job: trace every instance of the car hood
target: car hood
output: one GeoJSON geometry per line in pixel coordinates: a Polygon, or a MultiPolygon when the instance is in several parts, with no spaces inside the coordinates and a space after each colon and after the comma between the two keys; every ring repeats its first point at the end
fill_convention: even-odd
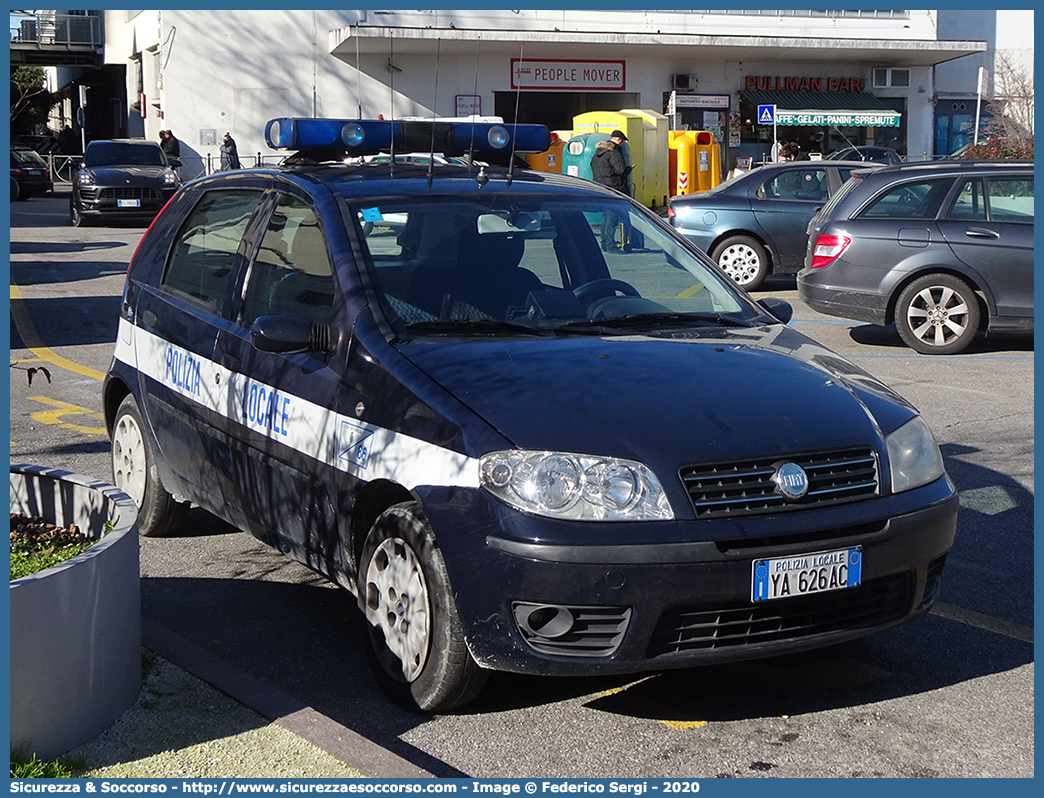
{"type": "Polygon", "coordinates": [[[870,445],[880,450],[882,438],[917,412],[903,399],[864,371],[788,327],[719,329],[659,335],[481,340],[425,339],[398,345],[401,353],[519,448],[608,455],[639,460],[658,470],[674,470],[680,465],[870,445]]]}

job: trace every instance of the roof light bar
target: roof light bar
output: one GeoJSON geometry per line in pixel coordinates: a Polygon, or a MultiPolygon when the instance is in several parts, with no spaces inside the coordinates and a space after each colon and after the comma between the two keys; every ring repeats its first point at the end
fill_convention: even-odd
{"type": "Polygon", "coordinates": [[[268,121],[264,136],[270,148],[299,150],[341,148],[350,155],[365,155],[391,151],[408,152],[423,152],[431,150],[448,155],[462,155],[472,152],[481,158],[499,153],[502,157],[511,152],[544,152],[551,146],[550,130],[544,125],[479,122],[357,120],[298,118],[278,118],[268,121]]]}

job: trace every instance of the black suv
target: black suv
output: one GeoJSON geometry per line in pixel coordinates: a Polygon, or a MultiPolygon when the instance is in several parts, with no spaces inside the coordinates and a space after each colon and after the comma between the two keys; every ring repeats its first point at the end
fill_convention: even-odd
{"type": "Polygon", "coordinates": [[[903,342],[920,353],[951,354],[964,350],[980,331],[1033,331],[1034,162],[954,160],[895,166],[873,171],[857,172],[810,223],[805,266],[797,278],[800,299],[822,313],[883,325],[895,323],[903,342]]]}
{"type": "Polygon", "coordinates": [[[182,184],[174,169],[182,164],[176,160],[169,161],[157,143],[137,139],[90,141],[73,180],[70,202],[70,221],[76,227],[95,219],[112,218],[151,219],[156,215],[182,184]]]}

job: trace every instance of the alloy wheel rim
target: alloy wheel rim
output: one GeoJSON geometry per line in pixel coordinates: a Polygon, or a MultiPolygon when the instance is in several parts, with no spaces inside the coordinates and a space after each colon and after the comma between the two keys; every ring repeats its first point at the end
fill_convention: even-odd
{"type": "Polygon", "coordinates": [[[969,309],[963,297],[954,289],[944,286],[932,286],[918,292],[910,303],[907,312],[907,320],[910,328],[916,338],[931,346],[944,346],[965,333],[967,329],[969,309]]]}

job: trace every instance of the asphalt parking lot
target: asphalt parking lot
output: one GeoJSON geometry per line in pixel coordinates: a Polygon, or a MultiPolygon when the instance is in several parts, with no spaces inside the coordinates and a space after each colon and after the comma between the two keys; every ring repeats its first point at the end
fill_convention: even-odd
{"type": "MultiPolygon", "coordinates": [[[[926,619],[860,641],[824,650],[747,663],[629,677],[564,679],[495,675],[479,699],[459,713],[431,718],[400,710],[384,698],[367,670],[361,617],[349,595],[198,510],[180,537],[142,540],[142,603],[145,622],[176,636],[435,776],[512,777],[846,777],[1030,777],[1034,775],[1033,548],[1033,338],[1028,336],[982,337],[961,356],[927,357],[905,348],[895,330],[822,316],[799,303],[792,278],[773,278],[755,296],[780,296],[795,305],[794,325],[893,387],[919,408],[939,439],[949,473],[962,492],[957,541],[947,563],[940,602],[926,619]]],[[[108,442],[99,410],[101,381],[111,356],[124,274],[145,225],[73,228],[68,223],[66,194],[11,206],[11,459],[110,479],[108,442]]],[[[772,405],[773,385],[749,400],[752,415],[772,405]]]]}

